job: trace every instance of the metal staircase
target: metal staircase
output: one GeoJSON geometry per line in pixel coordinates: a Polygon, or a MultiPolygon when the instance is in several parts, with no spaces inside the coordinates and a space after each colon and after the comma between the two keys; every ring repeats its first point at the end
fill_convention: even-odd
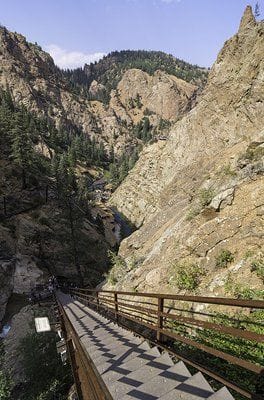
{"type": "MultiPolygon", "coordinates": [[[[102,381],[101,386],[106,393],[97,399],[130,400],[199,400],[203,399],[214,400],[235,400],[229,391],[224,387],[216,392],[212,388],[201,372],[192,375],[186,366],[182,361],[174,363],[172,359],[167,352],[160,353],[159,349],[155,346],[151,347],[144,339],[137,337],[127,330],[110,321],[95,311],[76,300],[72,300],[70,296],[61,293],[57,295],[59,303],[68,319],[72,330],[73,328],[90,363],[102,381]]],[[[79,390],[79,397],[86,399],[97,398],[85,394],[85,390],[79,390]]],[[[77,386],[85,388],[84,378],[77,382],[77,386]]]]}

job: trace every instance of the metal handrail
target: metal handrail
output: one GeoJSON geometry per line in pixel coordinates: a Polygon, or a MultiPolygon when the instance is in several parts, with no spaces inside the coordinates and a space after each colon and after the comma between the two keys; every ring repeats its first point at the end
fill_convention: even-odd
{"type": "MultiPolygon", "coordinates": [[[[219,358],[253,373],[257,376],[262,375],[264,371],[264,367],[256,363],[241,358],[196,341],[195,338],[173,332],[169,327],[165,326],[168,320],[180,325],[186,326],[190,329],[209,329],[216,332],[226,334],[232,337],[246,340],[256,343],[264,343],[264,335],[250,330],[233,327],[218,323],[181,315],[178,308],[177,314],[166,311],[169,307],[164,305],[166,300],[173,300],[178,302],[199,303],[220,306],[231,307],[233,311],[234,307],[253,309],[264,309],[264,300],[254,300],[208,297],[150,293],[138,293],[121,291],[97,290],[78,288],[70,291],[79,300],[90,306],[95,308],[99,311],[110,312],[116,322],[121,323],[121,319],[125,319],[140,327],[141,326],[155,333],[155,337],[146,335],[149,340],[170,352],[188,364],[193,366],[197,369],[249,399],[260,400],[264,398],[261,395],[255,394],[243,388],[236,383],[231,381],[207,367],[198,363],[190,358],[183,356],[170,346],[166,344],[167,340],[171,339],[176,342],[182,343],[202,351],[211,356],[219,358]],[[151,308],[146,306],[146,302],[142,301],[144,306],[139,305],[140,301],[137,300],[135,305],[131,302],[131,298],[153,299],[157,300],[156,304],[150,302],[151,308]]],[[[136,331],[133,326],[129,326],[129,330],[136,331]]],[[[196,314],[193,310],[191,314],[196,314]]],[[[182,309],[183,312],[187,311],[182,309]]]]}
{"type": "Polygon", "coordinates": [[[100,375],[97,370],[93,362],[81,341],[73,325],[67,315],[63,306],[57,298],[56,299],[59,309],[62,329],[68,352],[72,369],[78,400],[113,400],[113,399],[100,375]]]}

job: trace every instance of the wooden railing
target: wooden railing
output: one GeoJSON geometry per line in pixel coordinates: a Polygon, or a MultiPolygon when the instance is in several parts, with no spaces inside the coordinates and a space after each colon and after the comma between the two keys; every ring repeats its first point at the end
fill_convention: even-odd
{"type": "Polygon", "coordinates": [[[155,344],[171,353],[177,358],[197,369],[243,396],[250,399],[260,400],[264,398],[259,387],[263,379],[264,367],[251,355],[244,355],[244,348],[258,349],[259,353],[264,352],[264,321],[252,322],[249,318],[253,311],[264,310],[264,300],[250,300],[223,298],[142,293],[81,289],[71,289],[71,294],[78,300],[102,313],[107,313],[109,318],[146,338],[155,344]],[[231,345],[229,351],[210,343],[210,338],[206,341],[203,333],[213,334],[225,339],[231,345]],[[228,378],[230,367],[240,371],[242,383],[234,382],[228,378]],[[232,341],[241,341],[235,346],[240,347],[239,354],[232,350],[232,341]],[[247,379],[254,383],[245,387],[242,381],[247,379]],[[217,370],[210,365],[217,365],[217,370]],[[236,310],[240,310],[239,316],[236,310]],[[252,389],[252,384],[256,389],[252,389]]]}
{"type": "Polygon", "coordinates": [[[83,344],[80,340],[76,331],[62,305],[57,298],[57,301],[61,326],[67,349],[69,357],[77,395],[79,400],[113,400],[103,380],[99,374],[83,344]]]}

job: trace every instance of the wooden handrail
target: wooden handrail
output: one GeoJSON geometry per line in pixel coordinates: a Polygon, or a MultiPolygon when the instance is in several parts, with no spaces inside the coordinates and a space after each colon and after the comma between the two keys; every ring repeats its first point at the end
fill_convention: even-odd
{"type": "Polygon", "coordinates": [[[238,307],[255,308],[260,309],[264,309],[264,300],[253,300],[230,298],[210,297],[183,295],[164,294],[150,293],[129,292],[121,291],[111,291],[107,290],[89,289],[77,288],[75,289],[81,292],[100,293],[108,293],[129,296],[138,297],[157,298],[155,299],[162,298],[168,300],[174,300],[199,303],[220,305],[224,305],[238,307]]]}
{"type": "Polygon", "coordinates": [[[63,306],[57,298],[57,303],[59,308],[62,328],[67,347],[68,353],[70,358],[73,376],[78,397],[79,400],[113,400],[113,399],[104,382],[97,370],[93,362],[81,341],[80,341],[79,337],[65,311],[63,306]]]}
{"type": "MultiPolygon", "coordinates": [[[[232,337],[250,341],[254,343],[264,343],[264,335],[259,333],[248,330],[230,326],[199,318],[194,318],[193,315],[188,317],[180,314],[180,308],[177,314],[169,312],[169,307],[164,305],[166,300],[173,300],[178,302],[199,303],[220,306],[232,307],[232,311],[235,307],[242,307],[250,309],[264,309],[264,300],[254,300],[208,297],[150,293],[138,293],[121,291],[97,290],[78,288],[71,290],[71,293],[81,301],[91,306],[96,306],[98,311],[110,312],[116,322],[120,323],[120,319],[126,320],[155,332],[156,340],[154,338],[154,343],[166,349],[166,342],[168,339],[185,344],[204,352],[211,356],[216,357],[256,374],[263,374],[264,367],[256,363],[241,358],[199,342],[193,336],[175,333],[168,325],[169,321],[177,324],[177,326],[183,325],[188,329],[206,329],[226,334],[232,337]],[[156,299],[155,304],[146,301],[146,299],[156,299]],[[132,303],[135,298],[140,299],[132,303]],[[145,307],[149,305],[152,307],[145,307]]],[[[183,357],[170,347],[168,350],[191,365],[196,365],[196,368],[212,377],[246,397],[252,399],[261,399],[261,397],[246,390],[238,385],[206,367],[199,364],[190,359],[183,357]]],[[[153,342],[153,335],[147,339],[153,342]]],[[[192,314],[196,315],[193,309],[192,314]]],[[[207,315],[203,311],[203,316],[207,315]]],[[[235,322],[240,322],[236,318],[235,322]]],[[[182,309],[183,313],[187,310],[182,309]]]]}

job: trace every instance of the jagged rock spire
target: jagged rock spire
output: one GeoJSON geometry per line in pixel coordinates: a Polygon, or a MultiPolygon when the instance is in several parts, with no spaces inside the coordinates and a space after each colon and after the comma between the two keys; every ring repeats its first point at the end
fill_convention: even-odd
{"type": "Polygon", "coordinates": [[[241,20],[240,24],[239,31],[240,32],[244,30],[255,26],[256,22],[255,18],[253,14],[252,7],[248,5],[246,8],[241,20]]]}

